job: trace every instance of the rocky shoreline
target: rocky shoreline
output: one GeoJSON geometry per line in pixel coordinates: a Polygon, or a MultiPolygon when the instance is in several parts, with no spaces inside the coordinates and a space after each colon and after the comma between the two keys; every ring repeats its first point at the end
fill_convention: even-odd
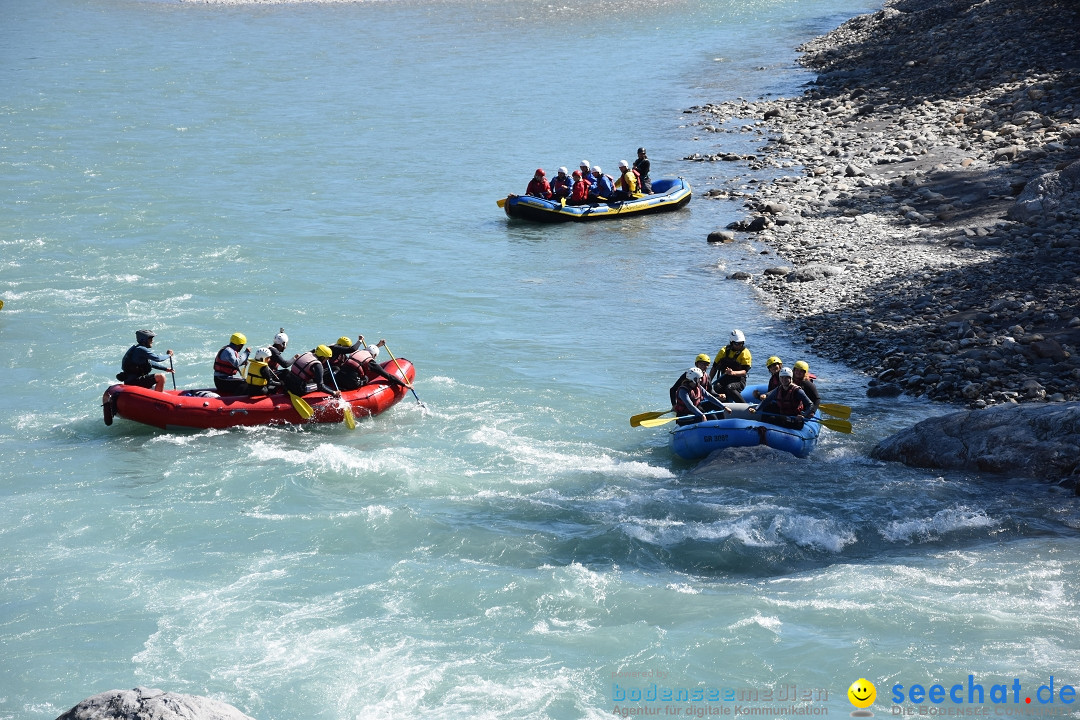
{"type": "Polygon", "coordinates": [[[820,73],[801,97],[725,102],[686,110],[718,149],[686,158],[694,161],[742,163],[769,178],[757,184],[730,183],[704,192],[709,199],[744,203],[750,216],[710,235],[709,242],[764,244],[783,261],[770,267],[740,269],[729,277],[754,283],[768,308],[792,323],[814,353],[843,361],[869,374],[868,395],[906,394],[976,407],[1005,403],[1080,400],[1080,92],[1080,4],[1064,0],[1034,3],[1017,0],[889,0],[879,12],[854,18],[837,29],[802,46],[800,62],[820,73]],[[744,144],[747,137],[763,143],[755,154],[736,155],[722,148],[744,144]],[[725,141],[725,134],[739,134],[738,142],[725,141]]]}

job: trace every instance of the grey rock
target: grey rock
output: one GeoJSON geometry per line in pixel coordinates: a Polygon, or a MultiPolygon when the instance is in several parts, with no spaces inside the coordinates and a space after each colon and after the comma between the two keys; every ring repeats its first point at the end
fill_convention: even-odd
{"type": "Polygon", "coordinates": [[[225,703],[205,697],[166,692],[156,689],[138,687],[131,690],[112,690],[89,697],[58,717],[56,720],[254,720],[249,716],[225,703]]]}
{"type": "Polygon", "coordinates": [[[900,462],[917,467],[941,469],[972,470],[1025,477],[1059,480],[1077,474],[1080,469],[1080,402],[1046,404],[1000,405],[984,410],[967,410],[928,419],[879,443],[870,454],[875,459],[900,462]]]}
{"type": "Polygon", "coordinates": [[[787,275],[787,282],[807,282],[825,279],[844,274],[844,270],[841,266],[822,264],[812,264],[795,270],[787,275]]]}
{"type": "Polygon", "coordinates": [[[708,233],[707,240],[710,243],[730,243],[735,241],[735,235],[733,232],[726,230],[719,230],[708,233]]]}

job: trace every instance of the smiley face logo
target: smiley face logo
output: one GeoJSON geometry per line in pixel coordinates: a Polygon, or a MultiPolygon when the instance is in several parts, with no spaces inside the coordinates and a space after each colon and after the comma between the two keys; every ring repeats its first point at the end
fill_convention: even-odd
{"type": "Polygon", "coordinates": [[[848,692],[849,701],[857,708],[864,709],[873,704],[876,698],[876,688],[872,683],[864,678],[860,678],[849,687],[848,692]]]}

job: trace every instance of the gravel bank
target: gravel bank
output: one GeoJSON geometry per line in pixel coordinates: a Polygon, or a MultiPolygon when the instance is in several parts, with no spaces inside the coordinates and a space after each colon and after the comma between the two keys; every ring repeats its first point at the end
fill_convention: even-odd
{"type": "Polygon", "coordinates": [[[820,74],[801,97],[711,104],[686,110],[716,149],[686,159],[740,163],[771,178],[758,184],[711,187],[705,197],[746,205],[748,218],[710,235],[709,241],[765,243],[783,259],[776,266],[731,274],[760,288],[763,302],[793,325],[816,353],[844,361],[869,373],[868,395],[912,394],[978,407],[1007,402],[1080,400],[1080,97],[1080,3],[1063,0],[1033,3],[1028,0],[893,0],[877,13],[861,16],[800,48],[802,63],[820,74]],[[756,154],[739,156],[723,150],[726,134],[749,134],[762,143],[756,154]]]}

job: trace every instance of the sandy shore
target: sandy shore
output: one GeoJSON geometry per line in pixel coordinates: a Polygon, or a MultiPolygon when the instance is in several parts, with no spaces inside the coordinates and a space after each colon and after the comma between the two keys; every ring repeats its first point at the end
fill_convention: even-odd
{"type": "Polygon", "coordinates": [[[687,158],[707,162],[736,162],[771,175],[767,183],[708,188],[707,199],[743,203],[750,213],[745,220],[709,235],[709,241],[731,243],[731,278],[753,282],[767,306],[792,323],[817,354],[842,360],[869,374],[868,395],[911,394],[981,407],[1002,402],[1080,400],[1080,92],[1080,4],[1063,0],[1033,3],[1026,0],[894,0],[874,14],[859,17],[802,47],[801,61],[820,75],[801,97],[720,103],[688,109],[712,150],[687,158]],[[744,240],[774,249],[773,267],[741,267],[735,256],[746,256],[744,240]],[[726,135],[751,133],[762,142],[758,153],[741,156],[724,151],[726,135]]]}

